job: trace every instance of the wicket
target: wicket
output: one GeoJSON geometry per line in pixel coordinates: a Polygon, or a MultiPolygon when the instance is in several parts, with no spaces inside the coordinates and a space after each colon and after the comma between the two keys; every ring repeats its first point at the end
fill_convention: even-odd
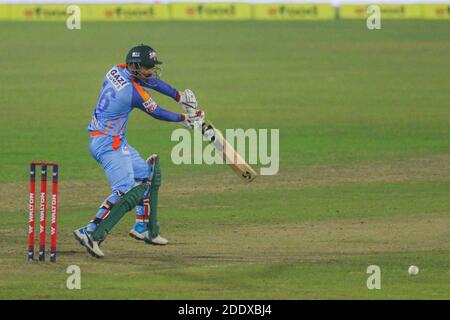
{"type": "Polygon", "coordinates": [[[41,185],[39,211],[39,261],[44,262],[45,260],[46,225],[46,219],[47,211],[46,207],[47,191],[47,167],[53,167],[52,180],[51,213],[50,252],[50,262],[56,262],[57,232],[58,199],[58,164],[47,162],[32,162],[30,165],[30,183],[29,206],[28,235],[28,260],[33,262],[34,258],[35,226],[35,212],[36,200],[35,187],[36,167],[41,165],[41,185]]]}

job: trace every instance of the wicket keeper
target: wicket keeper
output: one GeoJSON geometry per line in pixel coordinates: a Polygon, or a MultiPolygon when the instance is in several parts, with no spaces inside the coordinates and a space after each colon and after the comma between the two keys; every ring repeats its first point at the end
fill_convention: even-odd
{"type": "Polygon", "coordinates": [[[126,57],[126,63],[113,66],[107,73],[104,78],[98,101],[88,128],[90,138],[89,147],[91,156],[102,166],[112,189],[112,193],[103,202],[92,220],[85,226],[74,231],[75,237],[87,250],[92,255],[100,259],[104,255],[99,246],[113,227],[127,211],[136,208],[136,222],[129,233],[134,238],[150,244],[164,245],[169,242],[159,234],[159,228],[152,228],[151,222],[157,218],[148,216],[157,212],[150,199],[157,205],[157,188],[159,184],[158,179],[152,179],[152,175],[159,174],[159,164],[157,155],[152,155],[145,161],[135,149],[125,139],[127,120],[132,110],[136,108],[148,115],[161,121],[176,122],[190,128],[201,126],[204,120],[204,112],[189,114],[178,114],[162,108],[144,88],[154,90],[172,98],[183,105],[196,109],[197,105],[196,97],[190,89],[179,91],[159,78],[159,65],[163,63],[158,60],[156,51],[149,46],[142,44],[131,48],[126,57]]]}

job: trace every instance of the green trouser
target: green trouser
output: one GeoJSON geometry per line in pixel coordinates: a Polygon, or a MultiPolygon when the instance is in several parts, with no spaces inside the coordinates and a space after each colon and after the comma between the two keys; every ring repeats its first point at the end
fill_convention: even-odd
{"type": "MultiPolygon", "coordinates": [[[[93,239],[96,241],[103,241],[107,235],[126,213],[136,207],[136,205],[140,203],[148,189],[148,184],[144,183],[134,187],[122,196],[121,200],[112,207],[108,216],[99,223],[92,234],[93,239]]],[[[150,213],[148,226],[152,237],[159,235],[159,224],[157,214],[158,190],[161,183],[161,172],[158,158],[157,158],[154,165],[152,179],[150,187],[150,213]]]]}

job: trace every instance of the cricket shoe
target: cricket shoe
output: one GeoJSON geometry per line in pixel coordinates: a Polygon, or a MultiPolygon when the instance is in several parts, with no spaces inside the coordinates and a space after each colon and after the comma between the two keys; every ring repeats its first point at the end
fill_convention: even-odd
{"type": "Polygon", "coordinates": [[[149,238],[149,237],[144,238],[144,241],[149,244],[158,245],[166,245],[168,244],[168,240],[163,237],[159,235],[155,236],[157,237],[153,237],[149,238]]]}
{"type": "Polygon", "coordinates": [[[75,230],[73,233],[75,237],[80,243],[80,244],[86,248],[88,253],[97,258],[103,258],[104,256],[103,252],[100,250],[99,246],[99,242],[95,241],[92,237],[90,232],[88,232],[86,227],[82,227],[82,228],[75,230]]]}
{"type": "Polygon", "coordinates": [[[138,222],[137,222],[129,232],[129,235],[134,238],[138,240],[143,240],[149,236],[148,231],[148,227],[146,223],[138,222]]]}
{"type": "Polygon", "coordinates": [[[146,223],[137,222],[129,232],[129,235],[134,238],[138,240],[142,240],[149,244],[160,245],[166,245],[168,242],[168,240],[164,238],[159,235],[155,237],[149,237],[148,227],[146,223]]]}

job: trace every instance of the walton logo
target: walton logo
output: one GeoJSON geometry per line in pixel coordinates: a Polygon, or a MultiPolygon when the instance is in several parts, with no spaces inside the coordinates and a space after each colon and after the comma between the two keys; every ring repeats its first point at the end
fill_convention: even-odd
{"type": "Polygon", "coordinates": [[[45,9],[39,6],[34,9],[26,10],[24,11],[24,15],[27,17],[60,17],[64,16],[65,17],[67,16],[66,9],[45,9]]]}
{"type": "Polygon", "coordinates": [[[40,204],[40,220],[43,221],[44,217],[44,213],[46,209],[46,194],[45,192],[41,192],[40,199],[41,199],[40,204]]]}
{"type": "Polygon", "coordinates": [[[29,198],[29,216],[30,220],[33,220],[34,214],[34,208],[35,202],[34,197],[35,197],[34,193],[30,193],[29,198]]]}
{"type": "Polygon", "coordinates": [[[113,10],[107,10],[105,11],[105,15],[107,18],[118,17],[132,18],[135,17],[153,17],[154,15],[154,11],[153,7],[149,7],[145,9],[125,9],[122,7],[118,7],[113,10]]]}
{"type": "Polygon", "coordinates": [[[187,7],[185,10],[186,14],[192,16],[196,15],[201,16],[234,16],[236,13],[235,5],[231,4],[229,6],[225,7],[222,6],[218,7],[211,7],[211,5],[206,7],[204,5],[200,5],[193,7],[187,7]]]}
{"type": "Polygon", "coordinates": [[[277,8],[271,8],[268,10],[268,14],[272,16],[274,16],[278,14],[281,16],[290,16],[288,17],[297,16],[317,16],[318,12],[318,11],[316,6],[308,7],[291,7],[282,5],[277,8]]]}
{"type": "Polygon", "coordinates": [[[56,219],[57,203],[57,199],[56,195],[53,194],[52,196],[51,207],[52,217],[51,221],[52,223],[56,223],[56,219]]]}

